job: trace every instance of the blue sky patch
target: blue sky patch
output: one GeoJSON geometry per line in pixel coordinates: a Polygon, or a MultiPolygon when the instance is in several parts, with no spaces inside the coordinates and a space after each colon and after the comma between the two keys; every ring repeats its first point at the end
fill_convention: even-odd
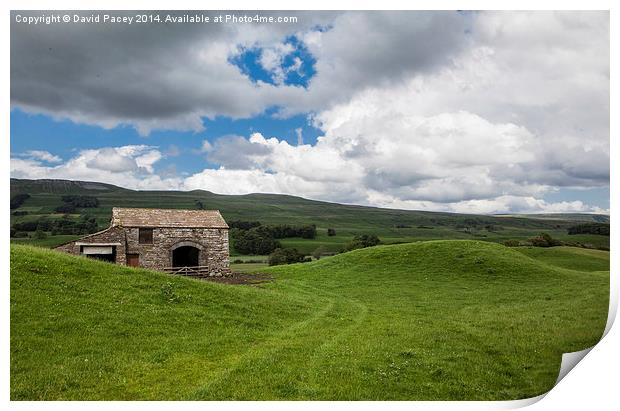
{"type": "Polygon", "coordinates": [[[295,36],[289,36],[284,40],[282,49],[291,50],[287,52],[279,50],[275,48],[264,48],[260,47],[244,48],[241,53],[229,59],[229,61],[240,69],[242,73],[255,82],[261,81],[269,84],[276,85],[282,84],[287,85],[300,86],[307,88],[310,80],[316,73],[315,65],[316,60],[306,47],[304,43],[295,36]],[[272,53],[276,54],[280,57],[277,65],[273,67],[265,67],[262,61],[265,53],[272,53]]]}
{"type": "Polygon", "coordinates": [[[220,137],[231,135],[237,135],[247,138],[253,133],[259,132],[266,138],[275,137],[292,145],[298,145],[298,135],[296,130],[300,128],[304,144],[315,144],[318,136],[322,135],[322,131],[312,126],[309,122],[306,113],[284,118],[277,118],[272,115],[278,111],[278,107],[272,107],[260,115],[245,119],[232,119],[228,117],[219,116],[212,120],[203,118],[205,130],[201,132],[185,132],[171,130],[161,131],[154,131],[147,137],[140,136],[133,127],[123,126],[107,130],[100,127],[73,123],[69,120],[56,120],[41,114],[32,115],[17,109],[11,110],[11,156],[20,156],[31,150],[43,150],[60,157],[64,162],[76,156],[80,150],[131,145],[143,145],[156,146],[166,156],[155,164],[155,171],[162,170],[174,166],[177,172],[184,175],[199,172],[206,168],[216,168],[220,165],[207,162],[205,153],[200,152],[204,139],[212,143],[220,137]]]}
{"type": "Polygon", "coordinates": [[[579,200],[589,204],[595,204],[603,208],[608,209],[610,206],[610,189],[607,185],[606,187],[592,187],[588,189],[576,189],[564,187],[556,191],[549,192],[544,195],[543,199],[548,202],[560,202],[565,201],[569,202],[579,200]]]}

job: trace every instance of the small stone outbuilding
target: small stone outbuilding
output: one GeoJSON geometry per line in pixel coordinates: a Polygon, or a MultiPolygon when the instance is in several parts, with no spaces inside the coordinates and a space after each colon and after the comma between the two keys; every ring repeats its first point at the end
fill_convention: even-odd
{"type": "Polygon", "coordinates": [[[228,226],[218,210],[188,210],[132,208],[112,208],[111,226],[104,230],[56,247],[57,250],[76,255],[81,255],[126,265],[170,272],[193,273],[211,276],[220,276],[229,274],[229,251],[228,226]]]}

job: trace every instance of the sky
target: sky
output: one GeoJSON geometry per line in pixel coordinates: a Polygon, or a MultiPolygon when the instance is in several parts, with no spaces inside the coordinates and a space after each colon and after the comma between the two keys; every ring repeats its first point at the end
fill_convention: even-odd
{"type": "MultiPolygon", "coordinates": [[[[295,23],[74,23],[28,24],[26,18],[52,13],[12,11],[11,20],[11,176],[17,178],[49,178],[104,182],[132,189],[206,190],[221,194],[280,193],[333,202],[405,209],[474,213],[609,212],[609,97],[609,12],[421,12],[258,12],[261,16],[296,17],[295,23]]],[[[212,18],[230,12],[197,12],[212,18]]],[[[136,15],[130,12],[107,12],[115,17],[136,15]]],[[[196,12],[158,12],[178,17],[196,12]]],[[[102,15],[106,12],[78,12],[81,16],[102,15]]]]}

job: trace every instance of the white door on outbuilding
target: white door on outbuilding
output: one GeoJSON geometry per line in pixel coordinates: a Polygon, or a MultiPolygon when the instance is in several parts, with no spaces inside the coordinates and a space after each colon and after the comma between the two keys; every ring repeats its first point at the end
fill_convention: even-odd
{"type": "Polygon", "coordinates": [[[83,246],[82,253],[82,254],[89,255],[113,254],[113,247],[111,246],[83,246]]]}

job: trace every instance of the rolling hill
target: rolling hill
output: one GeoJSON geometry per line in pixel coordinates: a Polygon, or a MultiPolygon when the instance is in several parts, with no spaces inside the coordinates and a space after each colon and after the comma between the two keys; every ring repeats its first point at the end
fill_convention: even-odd
{"type": "Polygon", "coordinates": [[[443,240],[374,247],[325,258],[315,262],[265,269],[274,281],[252,286],[223,285],[124,267],[22,245],[11,245],[11,400],[167,399],[204,399],[445,400],[507,400],[534,396],[550,390],[558,375],[561,353],[581,350],[598,342],[606,323],[609,291],[609,252],[596,252],[583,260],[582,248],[537,249],[531,254],[488,242],[443,240]],[[571,266],[570,259],[581,262],[571,266]]]}
{"type": "MultiPolygon", "coordinates": [[[[567,236],[567,228],[586,219],[610,220],[608,216],[577,215],[565,215],[530,218],[525,216],[490,216],[388,209],[314,201],[292,196],[271,194],[221,195],[199,190],[186,192],[176,191],[140,191],[130,190],[102,183],[60,180],[33,180],[11,179],[11,196],[27,193],[31,196],[16,211],[23,215],[11,215],[11,223],[33,221],[42,218],[63,218],[63,214],[54,213],[55,208],[63,204],[61,197],[68,194],[92,196],[97,198],[101,204],[96,208],[80,209],[67,217],[77,219],[82,213],[94,216],[100,228],[106,227],[109,223],[112,207],[196,208],[200,205],[207,209],[219,209],[227,221],[235,220],[258,221],[264,224],[316,224],[319,234],[314,240],[286,239],[282,241],[284,246],[297,248],[307,253],[322,245],[329,251],[336,252],[356,234],[377,234],[384,243],[398,243],[432,239],[475,239],[498,242],[512,238],[525,239],[544,231],[557,238],[578,241],[609,248],[609,237],[594,235],[567,236]],[[337,235],[332,237],[327,236],[327,228],[335,228],[337,235]]],[[[56,240],[48,237],[41,245],[52,246],[76,237],[59,236],[56,240]]]]}

